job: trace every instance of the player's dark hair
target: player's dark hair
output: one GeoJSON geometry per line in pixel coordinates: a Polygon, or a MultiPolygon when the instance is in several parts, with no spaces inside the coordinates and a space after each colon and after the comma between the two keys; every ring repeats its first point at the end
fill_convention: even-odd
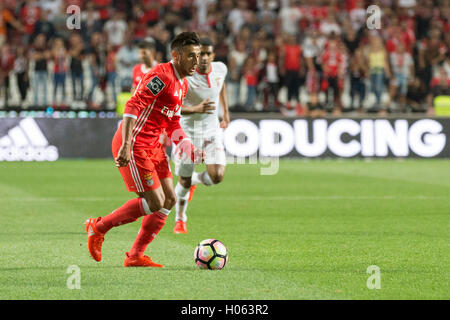
{"type": "Polygon", "coordinates": [[[175,37],[171,43],[171,50],[179,51],[179,52],[186,46],[193,45],[197,46],[200,45],[200,40],[198,34],[195,32],[182,32],[175,37]]]}
{"type": "Polygon", "coordinates": [[[200,45],[203,46],[214,46],[214,45],[211,39],[207,37],[205,37],[200,39],[200,45]]]}
{"type": "Polygon", "coordinates": [[[151,38],[145,38],[145,39],[140,42],[139,41],[138,48],[141,49],[150,49],[150,50],[155,48],[155,41],[151,38]]]}

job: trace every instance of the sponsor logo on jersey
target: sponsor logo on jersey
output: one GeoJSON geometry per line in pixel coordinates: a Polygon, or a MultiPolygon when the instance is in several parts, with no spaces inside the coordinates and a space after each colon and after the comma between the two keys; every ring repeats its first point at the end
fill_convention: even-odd
{"type": "Polygon", "coordinates": [[[152,94],[156,96],[157,94],[163,90],[166,85],[165,84],[158,76],[154,76],[147,85],[146,87],[152,92],[152,94]]]}

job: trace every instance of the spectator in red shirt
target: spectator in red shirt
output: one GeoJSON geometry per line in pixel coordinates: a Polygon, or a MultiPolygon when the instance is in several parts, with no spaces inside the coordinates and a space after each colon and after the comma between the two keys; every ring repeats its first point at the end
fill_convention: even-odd
{"type": "Polygon", "coordinates": [[[297,44],[295,36],[291,35],[286,35],[286,42],[282,48],[281,53],[281,73],[284,77],[284,81],[287,87],[288,93],[288,102],[287,107],[289,110],[293,110],[292,102],[296,103],[296,106],[299,107],[299,95],[301,83],[302,71],[302,47],[298,44],[297,44]]]}
{"type": "Polygon", "coordinates": [[[334,109],[335,112],[340,112],[342,108],[340,97],[339,79],[340,75],[340,70],[341,65],[344,61],[344,55],[340,50],[336,39],[331,39],[328,43],[328,45],[324,52],[322,56],[322,64],[324,83],[324,89],[326,93],[326,98],[328,103],[330,88],[333,91],[334,109]]]}
{"type": "Polygon", "coordinates": [[[33,33],[37,22],[40,18],[41,12],[41,8],[36,4],[34,0],[27,0],[25,4],[22,8],[20,12],[20,19],[25,28],[25,32],[29,38],[33,33]]]}
{"type": "Polygon", "coordinates": [[[255,59],[251,56],[249,56],[246,61],[244,67],[244,76],[247,87],[247,99],[245,105],[246,112],[247,111],[255,110],[254,109],[257,95],[258,75],[259,72],[257,63],[255,59]]]}

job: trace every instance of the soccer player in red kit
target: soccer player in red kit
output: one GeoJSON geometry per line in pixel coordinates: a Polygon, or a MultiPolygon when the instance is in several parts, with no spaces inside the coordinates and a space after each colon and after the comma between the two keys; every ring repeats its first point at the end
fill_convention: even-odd
{"type": "Polygon", "coordinates": [[[183,32],[175,37],[171,44],[173,60],[167,63],[159,64],[144,75],[133,96],[126,104],[122,123],[114,136],[112,146],[113,156],[126,185],[128,191],[137,193],[139,197],[126,202],[123,206],[103,217],[88,219],[85,223],[88,239],[88,246],[91,256],[97,261],[101,261],[101,250],[105,233],[114,227],[135,221],[143,215],[141,227],[130,251],[126,253],[124,267],[162,267],[143,254],[148,246],[162,228],[171,209],[175,205],[176,200],[169,163],[159,141],[161,131],[165,130],[168,136],[176,146],[177,152],[191,158],[195,162],[203,161],[204,151],[195,148],[182,129],[179,123],[182,103],[188,89],[188,85],[185,77],[193,75],[197,66],[200,52],[199,37],[195,32],[183,32]]]}
{"type": "Polygon", "coordinates": [[[157,64],[154,58],[155,54],[155,41],[151,38],[147,38],[138,44],[138,48],[139,56],[142,63],[138,64],[133,67],[132,73],[133,81],[131,91],[131,93],[135,93],[134,92],[145,73],[146,73],[157,64]]]}

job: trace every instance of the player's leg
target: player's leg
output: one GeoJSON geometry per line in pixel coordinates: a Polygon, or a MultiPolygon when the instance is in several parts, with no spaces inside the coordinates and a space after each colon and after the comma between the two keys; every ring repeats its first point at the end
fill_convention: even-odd
{"type": "Polygon", "coordinates": [[[177,197],[175,208],[176,213],[175,218],[175,224],[173,232],[177,234],[187,234],[187,217],[186,212],[189,202],[189,198],[191,190],[191,177],[185,177],[179,176],[178,182],[175,188],[175,192],[177,197]]]}
{"type": "Polygon", "coordinates": [[[124,267],[162,267],[162,265],[155,263],[148,257],[144,255],[146,249],[163,227],[171,208],[175,202],[175,197],[172,186],[172,193],[168,192],[166,197],[166,192],[168,182],[165,180],[170,180],[170,183],[172,183],[171,179],[161,179],[161,185],[156,189],[140,193],[140,196],[148,203],[149,209],[149,213],[144,216],[141,223],[141,227],[135,240],[129,252],[126,252],[126,257],[124,263],[124,267]]]}
{"type": "Polygon", "coordinates": [[[130,200],[109,214],[103,217],[93,218],[88,219],[85,223],[87,234],[88,232],[88,248],[91,255],[96,261],[101,261],[101,250],[105,235],[110,229],[136,221],[139,217],[147,215],[162,208],[164,201],[164,194],[161,187],[159,189],[148,191],[143,193],[139,193],[139,197],[130,200]]]}
{"type": "Polygon", "coordinates": [[[202,184],[208,186],[220,183],[223,179],[225,171],[226,161],[225,149],[224,149],[222,137],[223,132],[221,129],[217,129],[214,137],[208,140],[209,143],[206,144],[204,148],[206,155],[205,161],[207,168],[205,171],[197,173],[198,172],[193,172],[192,177],[192,185],[202,184]]]}
{"type": "MultiPolygon", "coordinates": [[[[88,236],[88,248],[91,255],[96,261],[101,261],[101,249],[105,234],[112,228],[135,221],[140,217],[158,210],[164,205],[164,193],[159,183],[157,175],[152,179],[155,168],[152,162],[145,151],[134,150],[132,153],[132,159],[127,167],[120,167],[119,169],[128,191],[138,193],[141,197],[132,199],[127,202],[106,216],[88,219],[85,223],[86,229],[88,236]]],[[[119,131],[114,137],[112,146],[114,159],[116,156],[121,144],[121,137],[119,131]]]]}
{"type": "Polygon", "coordinates": [[[179,178],[177,183],[175,187],[175,192],[177,199],[175,207],[175,226],[173,232],[178,234],[181,233],[187,233],[187,229],[186,225],[187,219],[186,211],[187,209],[191,186],[191,177],[194,171],[195,166],[191,161],[187,160],[183,160],[176,156],[174,157],[175,169],[176,174],[179,178]]]}
{"type": "Polygon", "coordinates": [[[206,166],[206,170],[202,172],[194,172],[192,178],[192,185],[201,184],[208,186],[211,186],[219,183],[223,181],[225,170],[225,165],[219,164],[210,164],[206,166]]]}
{"type": "Polygon", "coordinates": [[[147,200],[151,213],[145,216],[142,220],[141,226],[136,239],[130,251],[126,253],[127,257],[124,263],[125,266],[145,266],[162,267],[162,265],[155,264],[147,257],[143,255],[147,247],[154,239],[163,227],[170,212],[176,201],[176,197],[173,185],[173,179],[168,162],[163,151],[161,150],[152,155],[154,158],[155,171],[152,176],[150,184],[158,188],[143,192],[140,196],[147,200]]]}

